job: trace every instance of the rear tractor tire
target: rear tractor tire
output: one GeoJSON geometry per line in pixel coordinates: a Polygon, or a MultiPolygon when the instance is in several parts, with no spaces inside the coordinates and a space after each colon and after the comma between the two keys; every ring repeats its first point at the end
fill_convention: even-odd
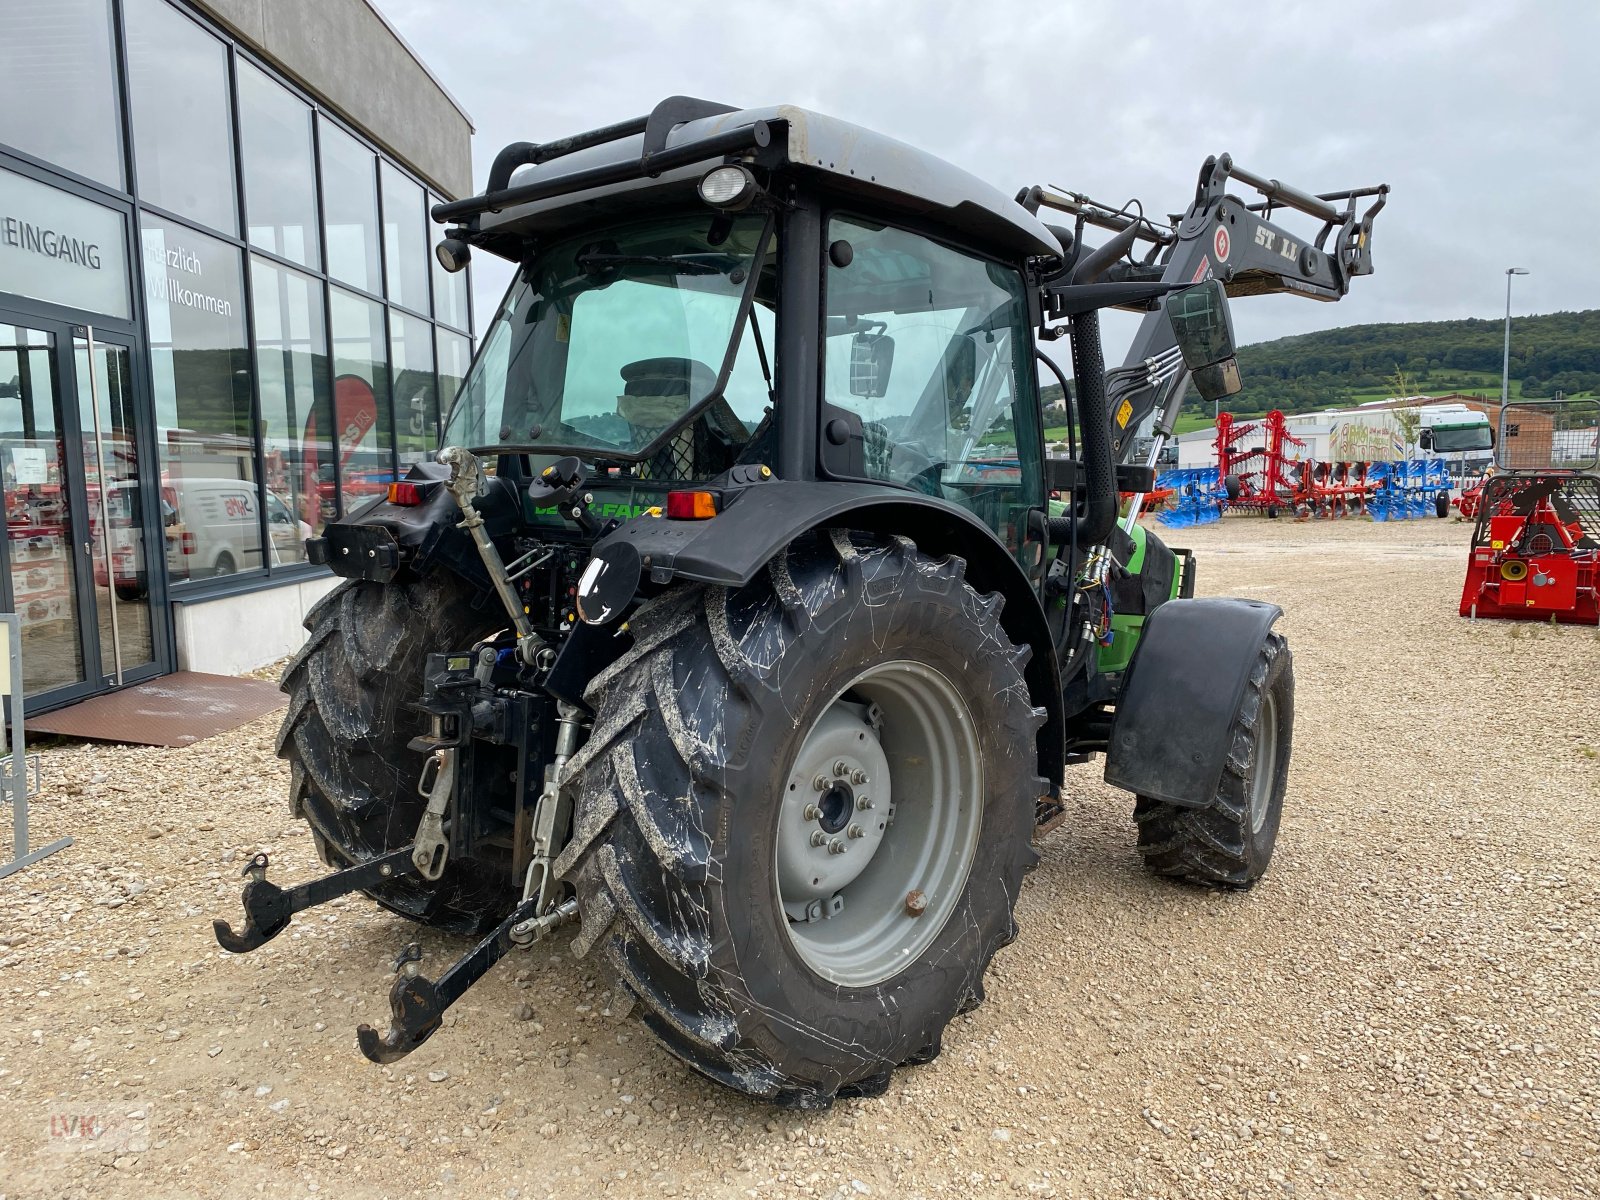
{"type": "Polygon", "coordinates": [[[1294,693],[1292,657],[1284,637],[1270,633],[1259,652],[1230,729],[1231,744],[1218,789],[1204,807],[1182,807],[1144,796],[1137,797],[1135,810],[1139,848],[1147,866],[1156,873],[1211,887],[1246,889],[1254,885],[1268,869],[1277,838],[1290,763],[1294,693]]]}
{"type": "MultiPolygon", "coordinates": [[[[291,809],[311,825],[319,855],[330,868],[343,869],[411,843],[426,803],[416,789],[424,757],[406,747],[424,729],[422,716],[406,707],[420,696],[426,654],[466,648],[505,621],[493,607],[474,608],[477,592],[454,575],[439,570],[421,581],[384,584],[353,580],[342,583],[312,608],[305,620],[309,640],[287,666],[280,686],[291,698],[277,741],[277,754],[291,764],[291,809]]],[[[465,934],[479,934],[499,922],[518,900],[509,885],[509,867],[453,858],[436,884],[408,876],[367,893],[385,908],[427,925],[465,934]]]]}
{"type": "Polygon", "coordinates": [[[791,1108],[823,1108],[838,1096],[879,1094],[897,1066],[928,1061],[938,1053],[947,1022],[983,999],[983,976],[995,951],[1015,937],[1013,913],[1023,874],[1038,859],[1030,843],[1036,799],[1048,789],[1037,773],[1035,734],[1045,715],[1032,705],[1022,672],[1029,652],[1012,645],[999,625],[1000,597],[979,595],[965,580],[962,560],[929,558],[908,541],[834,532],[793,543],[745,588],[679,588],[646,604],[630,622],[636,644],[589,686],[595,730],[572,764],[582,774],[572,839],[554,869],[575,887],[583,921],[574,952],[601,951],[639,1003],[635,1011],[668,1051],[714,1081],[791,1108]]]}

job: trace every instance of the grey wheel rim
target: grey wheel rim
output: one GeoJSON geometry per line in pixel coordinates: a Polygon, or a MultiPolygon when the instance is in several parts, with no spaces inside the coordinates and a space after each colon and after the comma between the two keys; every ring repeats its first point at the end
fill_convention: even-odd
{"type": "Polygon", "coordinates": [[[984,773],[981,748],[969,707],[951,680],[925,664],[902,660],[884,663],[862,672],[840,691],[808,733],[786,779],[776,834],[774,884],[790,942],[812,971],[836,984],[860,987],[883,982],[915,962],[940,933],[966,890],[982,823],[984,773]]]}
{"type": "Polygon", "coordinates": [[[1250,814],[1252,834],[1259,833],[1267,820],[1276,780],[1276,766],[1278,746],[1278,711],[1275,696],[1268,691],[1262,698],[1255,753],[1256,765],[1251,789],[1250,814]]]}

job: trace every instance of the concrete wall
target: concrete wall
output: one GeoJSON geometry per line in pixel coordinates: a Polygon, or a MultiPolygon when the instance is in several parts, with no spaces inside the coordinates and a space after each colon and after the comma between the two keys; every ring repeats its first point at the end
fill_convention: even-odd
{"type": "Polygon", "coordinates": [[[304,616],[312,605],[341,581],[336,577],[328,576],[288,585],[196,603],[174,603],[173,608],[179,670],[231,675],[253,670],[294,653],[305,642],[304,616]]]}
{"type": "Polygon", "coordinates": [[[396,157],[405,162],[450,199],[471,194],[470,121],[367,0],[194,0],[197,6],[340,113],[396,157]]]}

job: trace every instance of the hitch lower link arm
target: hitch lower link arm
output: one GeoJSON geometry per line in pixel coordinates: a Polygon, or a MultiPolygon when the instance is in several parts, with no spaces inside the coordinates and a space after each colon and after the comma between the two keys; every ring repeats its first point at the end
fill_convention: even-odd
{"type": "Polygon", "coordinates": [[[500,924],[434,982],[421,975],[418,965],[421,957],[420,944],[410,943],[394,961],[398,974],[390,990],[391,1025],[382,1036],[371,1026],[363,1023],[357,1029],[358,1044],[365,1057],[378,1064],[394,1063],[422,1044],[441,1026],[443,1013],[507,953],[522,942],[511,937],[514,928],[529,926],[529,940],[537,941],[578,916],[577,902],[569,898],[541,916],[536,914],[537,899],[523,900],[500,924]]]}
{"type": "Polygon", "coordinates": [[[223,949],[240,954],[256,949],[282,932],[293,914],[351,892],[370,889],[386,882],[419,873],[412,846],[406,847],[318,879],[285,890],[265,879],[270,858],[264,853],[256,854],[242,872],[249,880],[243,888],[242,899],[246,920],[244,930],[236,933],[227,921],[218,918],[212,923],[215,936],[223,949]]]}
{"type": "Polygon", "coordinates": [[[456,750],[447,747],[434,751],[425,764],[417,790],[428,802],[412,844],[315,880],[284,890],[266,879],[269,857],[258,852],[242,872],[248,880],[243,889],[242,901],[246,916],[245,930],[237,934],[226,920],[216,919],[212,925],[219,944],[233,954],[252,951],[282,932],[293,914],[355,891],[364,891],[393,880],[414,875],[433,883],[442,876],[451,849],[444,831],[444,821],[456,780],[456,750]]]}

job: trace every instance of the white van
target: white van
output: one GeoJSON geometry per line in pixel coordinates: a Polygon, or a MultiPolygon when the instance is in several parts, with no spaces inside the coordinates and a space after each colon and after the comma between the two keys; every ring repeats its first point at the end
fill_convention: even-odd
{"type": "MultiPolygon", "coordinates": [[[[164,508],[170,505],[174,511],[165,514],[169,573],[173,579],[197,579],[227,575],[263,565],[259,534],[256,486],[248,481],[224,478],[183,478],[170,480],[163,490],[164,508]]],[[[271,491],[266,493],[270,564],[291,563],[304,559],[304,541],[312,535],[311,527],[296,518],[283,500],[271,491]]]]}

